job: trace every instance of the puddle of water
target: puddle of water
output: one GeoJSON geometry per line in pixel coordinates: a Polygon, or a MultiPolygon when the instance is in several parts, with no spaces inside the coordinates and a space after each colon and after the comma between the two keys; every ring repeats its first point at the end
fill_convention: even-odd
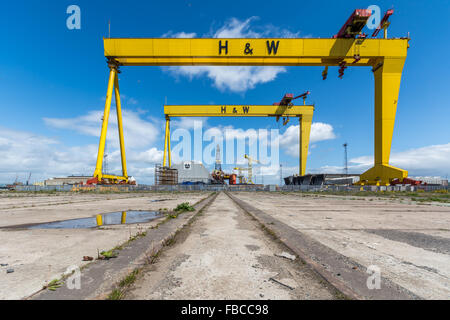
{"type": "MultiPolygon", "coordinates": [[[[148,222],[161,216],[161,213],[157,211],[129,211],[125,212],[115,212],[102,215],[103,225],[110,225],[131,224],[148,222]]],[[[84,218],[53,222],[36,225],[29,227],[29,229],[80,229],[97,227],[97,222],[96,217],[91,217],[87,218],[84,218]]]]}

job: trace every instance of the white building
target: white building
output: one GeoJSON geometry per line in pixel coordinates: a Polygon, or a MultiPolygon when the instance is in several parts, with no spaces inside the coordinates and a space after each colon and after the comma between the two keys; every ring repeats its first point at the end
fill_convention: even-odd
{"type": "Polygon", "coordinates": [[[177,164],[172,165],[172,169],[178,169],[178,183],[180,184],[189,182],[196,183],[200,182],[202,183],[209,184],[212,178],[208,170],[204,166],[201,162],[191,161],[184,161],[184,162],[177,164]]]}
{"type": "Polygon", "coordinates": [[[45,180],[44,183],[45,186],[54,186],[67,185],[71,185],[86,184],[87,180],[92,179],[92,176],[70,176],[68,177],[56,177],[49,179],[45,180]]]}

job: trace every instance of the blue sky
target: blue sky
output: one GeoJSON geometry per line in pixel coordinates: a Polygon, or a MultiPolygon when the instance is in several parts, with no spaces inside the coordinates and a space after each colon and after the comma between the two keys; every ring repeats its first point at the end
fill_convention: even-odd
{"type": "MultiPolygon", "coordinates": [[[[0,22],[2,38],[0,85],[2,115],[0,119],[0,182],[11,182],[17,174],[22,181],[29,171],[33,173],[32,181],[59,175],[93,173],[108,73],[103,52],[102,38],[108,35],[108,20],[111,20],[111,37],[150,37],[175,36],[181,32],[195,33],[197,37],[212,36],[221,32],[239,32],[244,35],[268,33],[272,36],[287,34],[303,37],[330,37],[337,32],[353,10],[375,4],[383,11],[395,7],[388,36],[401,37],[410,33],[411,40],[402,80],[392,147],[392,163],[408,170],[410,175],[445,176],[450,172],[450,121],[449,61],[445,56],[450,47],[444,36],[450,31],[450,21],[429,12],[439,12],[439,16],[446,17],[450,12],[449,1],[349,1],[343,2],[327,1],[317,2],[307,1],[198,1],[129,1],[123,6],[120,1],[9,1],[3,5],[0,22]],[[67,6],[75,4],[81,8],[81,30],[70,30],[66,28],[67,6]]],[[[328,79],[324,82],[321,77],[322,67],[287,67],[283,69],[240,70],[235,74],[218,74],[208,69],[172,69],[157,67],[123,67],[120,80],[125,120],[125,136],[130,165],[130,174],[147,183],[153,182],[153,162],[159,162],[163,145],[163,106],[166,96],[169,104],[272,104],[289,92],[296,94],[311,90],[309,101],[317,106],[313,122],[327,125],[325,132],[316,132],[317,140],[312,145],[307,171],[342,171],[344,141],[349,143],[350,169],[360,172],[373,160],[373,119],[374,91],[373,76],[369,68],[348,68],[343,79],[337,77],[337,68],[330,68],[328,79]]],[[[236,129],[279,128],[273,119],[235,119],[209,118],[205,124],[209,128],[231,126],[236,129]]],[[[298,160],[287,148],[281,148],[281,163],[289,170],[294,171],[298,160]]],[[[115,127],[109,126],[112,137],[110,141],[111,167],[117,169],[119,165],[114,139],[115,127]]],[[[292,141],[285,128],[280,129],[285,141],[292,141]]],[[[275,173],[264,181],[280,181],[275,173]]],[[[178,124],[188,129],[191,123],[184,121],[178,124]]]]}

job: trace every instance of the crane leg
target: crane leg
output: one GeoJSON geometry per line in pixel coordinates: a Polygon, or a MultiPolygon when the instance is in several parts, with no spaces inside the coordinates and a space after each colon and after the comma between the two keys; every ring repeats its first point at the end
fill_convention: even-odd
{"type": "Polygon", "coordinates": [[[115,79],[117,75],[117,69],[113,67],[110,69],[110,73],[107,91],[107,93],[103,118],[101,133],[100,137],[98,153],[96,165],[96,168],[94,172],[94,177],[100,181],[102,178],[102,166],[105,148],[106,137],[107,131],[108,122],[110,111],[112,96],[115,79]]]}
{"type": "Polygon", "coordinates": [[[167,163],[167,155],[168,143],[169,125],[169,120],[170,119],[166,118],[165,136],[164,148],[163,163],[163,167],[166,167],[167,163]]]}
{"type": "Polygon", "coordinates": [[[306,171],[307,158],[308,154],[309,144],[310,135],[312,119],[312,115],[303,115],[299,117],[299,171],[299,175],[301,176],[305,175],[306,171]]]}
{"type": "Polygon", "coordinates": [[[114,85],[115,93],[116,107],[118,123],[118,129],[120,145],[121,155],[121,160],[123,177],[128,178],[126,162],[126,157],[124,141],[123,130],[123,124],[122,117],[121,104],[120,95],[118,74],[116,73],[114,85]]]}
{"type": "Polygon", "coordinates": [[[393,59],[385,58],[382,66],[378,68],[374,71],[375,81],[375,147],[374,154],[375,162],[374,167],[363,173],[360,178],[360,183],[375,185],[389,185],[392,179],[398,178],[401,181],[408,176],[408,172],[404,170],[389,165],[390,152],[396,113],[402,71],[405,59],[393,59]]]}
{"type": "Polygon", "coordinates": [[[170,168],[172,163],[171,160],[171,141],[170,124],[170,118],[168,121],[168,138],[167,136],[168,142],[168,158],[169,168],[170,168]]]}

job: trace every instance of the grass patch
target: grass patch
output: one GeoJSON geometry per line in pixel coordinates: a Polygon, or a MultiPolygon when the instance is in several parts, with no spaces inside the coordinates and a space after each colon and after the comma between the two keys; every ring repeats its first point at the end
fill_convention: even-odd
{"type": "Polygon", "coordinates": [[[173,246],[171,245],[175,244],[176,240],[175,241],[176,233],[175,235],[170,237],[165,241],[164,242],[164,246],[173,246]]]}
{"type": "Polygon", "coordinates": [[[177,213],[169,213],[171,214],[167,214],[167,220],[174,219],[176,219],[177,218],[179,214],[177,213]]]}
{"type": "Polygon", "coordinates": [[[60,280],[56,279],[55,279],[48,283],[48,285],[44,288],[46,288],[51,291],[55,291],[58,288],[62,286],[62,282],[60,280]]]}
{"type": "Polygon", "coordinates": [[[335,294],[336,299],[339,300],[351,300],[351,299],[341,292],[340,291],[336,291],[335,294]]]}
{"type": "Polygon", "coordinates": [[[179,213],[186,212],[190,212],[195,211],[195,208],[188,203],[189,202],[185,202],[180,204],[174,209],[174,211],[179,213]]]}
{"type": "Polygon", "coordinates": [[[147,231],[142,231],[137,233],[133,236],[130,235],[129,240],[125,243],[127,244],[133,241],[134,241],[139,238],[144,237],[147,235],[147,231]]]}
{"type": "Polygon", "coordinates": [[[108,251],[104,251],[100,252],[100,256],[101,255],[106,259],[116,258],[118,254],[114,251],[114,249],[108,251]]]}
{"type": "Polygon", "coordinates": [[[123,279],[119,284],[120,287],[122,288],[130,285],[135,282],[136,278],[136,277],[139,273],[139,271],[140,270],[136,269],[135,270],[123,279]]]}
{"type": "Polygon", "coordinates": [[[121,300],[124,296],[127,288],[133,284],[136,280],[139,273],[139,269],[135,269],[129,274],[119,282],[118,288],[116,288],[108,295],[107,299],[110,300],[121,300]]]}
{"type": "MultiPolygon", "coordinates": [[[[126,291],[136,280],[139,273],[142,268],[138,269],[135,269],[129,274],[119,282],[118,286],[108,295],[107,300],[120,300],[124,298],[126,291]]],[[[148,264],[155,264],[162,251],[162,247],[161,250],[157,251],[153,249],[151,253],[146,258],[148,264]]],[[[167,239],[163,244],[163,246],[169,246],[173,245],[176,241],[176,237],[181,230],[177,230],[174,235],[167,239]]],[[[195,209],[187,203],[183,203],[181,209],[187,211],[195,211],[195,209]]],[[[145,236],[148,232],[139,232],[138,234],[130,238],[127,243],[134,240],[139,237],[145,236]]],[[[165,223],[169,218],[150,228],[151,229],[157,229],[159,225],[165,223]]],[[[201,213],[206,206],[201,210],[197,214],[201,213]]],[[[176,213],[175,218],[178,216],[179,213],[176,213]]],[[[192,222],[192,219],[188,224],[189,226],[192,222]]],[[[118,246],[115,248],[122,248],[122,246],[118,246]]],[[[114,250],[105,253],[110,253],[114,251],[114,250]]],[[[215,194],[216,193],[212,193],[211,196],[215,194]]],[[[206,198],[198,202],[205,200],[206,198]]],[[[103,255],[104,252],[100,253],[103,255]]],[[[181,206],[179,205],[177,208],[181,206]]]]}
{"type": "MultiPolygon", "coordinates": [[[[185,202],[180,204],[174,209],[174,212],[170,212],[166,213],[167,218],[165,219],[168,220],[174,219],[178,218],[179,214],[183,213],[184,212],[192,212],[196,209],[187,202],[185,202]]],[[[167,210],[166,207],[165,210],[167,210]]]]}
{"type": "Polygon", "coordinates": [[[411,198],[412,201],[421,202],[435,202],[446,203],[450,203],[450,200],[442,197],[422,197],[420,198],[411,198]]]}
{"type": "Polygon", "coordinates": [[[123,292],[120,290],[116,288],[116,290],[115,288],[107,298],[109,300],[121,300],[123,296],[123,292]]]}

